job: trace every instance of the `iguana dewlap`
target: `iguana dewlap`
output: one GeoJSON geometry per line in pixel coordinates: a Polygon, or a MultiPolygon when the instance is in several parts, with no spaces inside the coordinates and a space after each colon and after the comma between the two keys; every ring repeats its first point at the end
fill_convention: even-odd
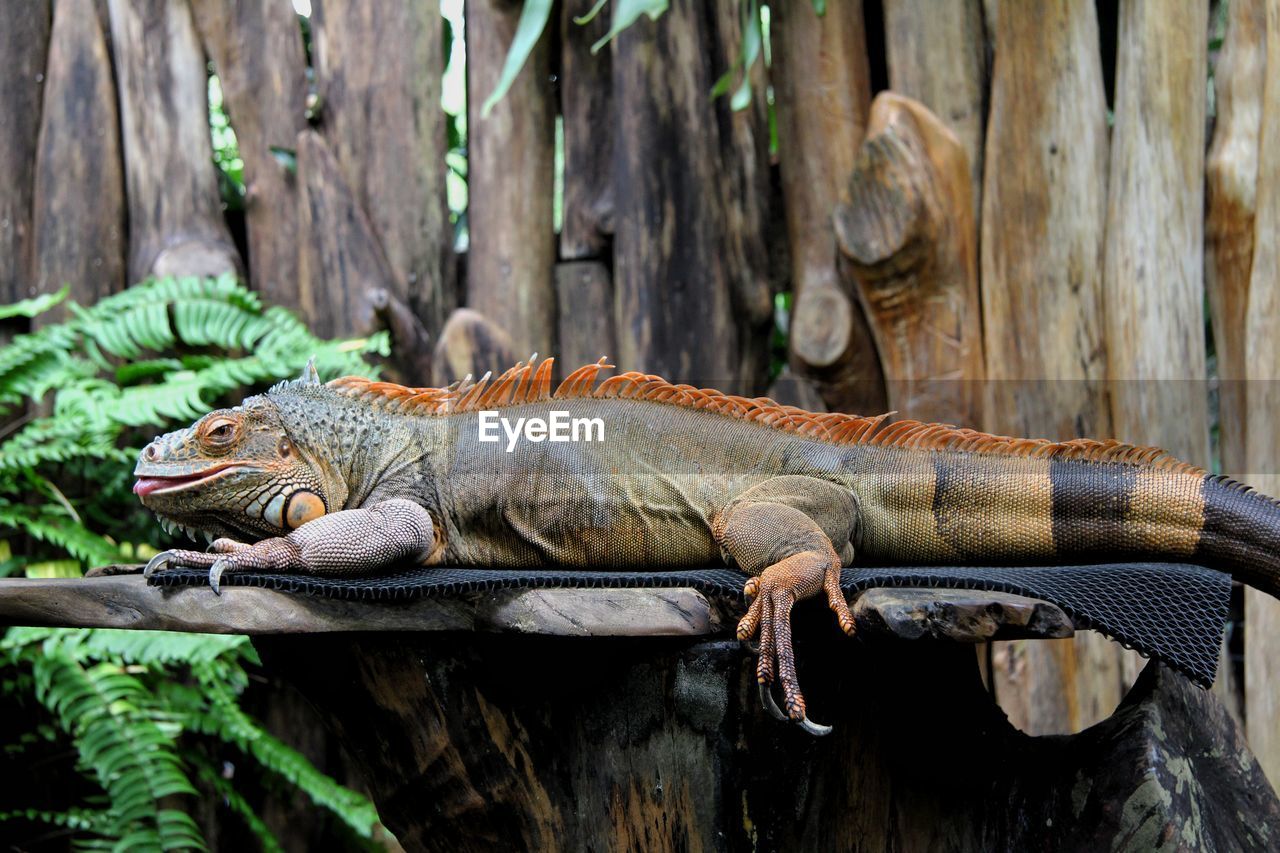
{"type": "Polygon", "coordinates": [[[140,455],[135,493],[168,524],[215,537],[209,552],[169,550],[150,562],[147,574],[178,564],[208,568],[214,590],[226,572],[376,573],[410,560],[429,565],[627,567],[697,565],[723,559],[745,571],[751,606],[737,628],[739,638],[760,638],[758,676],[768,706],[768,685],[781,683],[787,715],[813,731],[796,679],[789,616],[795,601],[823,593],[846,633],[854,624],[838,584],[840,568],[858,557],[897,563],[1026,563],[1126,557],[1196,561],[1225,570],[1273,595],[1280,592],[1280,507],[1272,499],[1148,448],[1088,440],[1064,442],[1003,438],[942,425],[808,412],[762,399],[744,399],[631,372],[595,383],[605,361],[575,370],[552,392],[550,359],[513,368],[495,380],[418,389],[348,377],[321,385],[314,371],[153,441],[140,455]],[[480,441],[481,417],[488,410],[512,421],[566,411],[571,418],[600,418],[604,433],[592,441],[480,441]]]}

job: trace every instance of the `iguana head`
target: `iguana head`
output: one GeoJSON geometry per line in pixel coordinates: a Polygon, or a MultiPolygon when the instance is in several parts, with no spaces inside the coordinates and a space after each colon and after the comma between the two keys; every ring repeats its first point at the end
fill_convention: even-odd
{"type": "MultiPolygon", "coordinates": [[[[209,538],[220,536],[253,540],[282,535],[340,505],[346,494],[336,495],[325,465],[293,440],[284,416],[268,394],[247,398],[240,406],[212,411],[188,427],[157,437],[141,453],[135,471],[134,492],[170,532],[180,528],[193,537],[198,530],[209,538]]],[[[319,385],[312,365],[298,382],[319,385]]]]}

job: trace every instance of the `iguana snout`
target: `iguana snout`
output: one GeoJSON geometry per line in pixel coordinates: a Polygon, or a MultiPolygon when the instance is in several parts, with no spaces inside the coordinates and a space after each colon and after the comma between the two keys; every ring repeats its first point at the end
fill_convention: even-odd
{"type": "Polygon", "coordinates": [[[198,531],[209,537],[232,535],[253,539],[280,535],[328,512],[322,480],[288,434],[277,408],[263,397],[248,399],[243,406],[211,412],[191,426],[158,437],[141,452],[135,471],[134,491],[145,506],[157,513],[168,529],[180,528],[192,536],[198,531]]]}

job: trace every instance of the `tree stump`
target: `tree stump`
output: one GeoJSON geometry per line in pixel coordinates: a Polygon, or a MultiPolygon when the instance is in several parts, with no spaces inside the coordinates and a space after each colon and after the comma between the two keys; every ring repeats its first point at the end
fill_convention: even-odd
{"type": "Polygon", "coordinates": [[[1055,605],[1010,595],[948,590],[868,590],[855,603],[858,639],[843,636],[820,601],[803,602],[794,616],[799,675],[814,719],[836,726],[832,735],[816,739],[765,714],[758,700],[753,653],[727,634],[742,605],[686,589],[562,589],[508,590],[405,602],[346,601],[229,586],[220,599],[204,588],[148,588],[140,577],[105,577],[82,580],[0,580],[0,623],[94,625],[252,633],[266,667],[301,689],[357,760],[383,821],[407,849],[881,850],[1104,849],[1267,849],[1280,839],[1280,803],[1218,700],[1153,662],[1113,717],[1076,736],[1033,738],[1012,728],[983,685],[969,644],[1013,637],[1062,637],[1074,628],[1055,605]]]}

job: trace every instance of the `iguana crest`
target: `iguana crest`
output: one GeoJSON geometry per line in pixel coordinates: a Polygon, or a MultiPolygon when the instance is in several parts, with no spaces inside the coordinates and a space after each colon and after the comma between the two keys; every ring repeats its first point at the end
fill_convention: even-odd
{"type": "Polygon", "coordinates": [[[949,425],[906,420],[890,421],[892,413],[870,416],[812,412],[764,397],[748,398],[684,384],[673,384],[658,376],[630,371],[595,384],[600,372],[612,368],[605,358],[574,370],[552,391],[553,357],[535,364],[536,356],[509,369],[493,380],[488,373],[475,383],[468,378],[442,388],[416,388],[351,376],[331,381],[329,388],[397,413],[439,416],[556,400],[579,399],[631,399],[684,407],[749,421],[831,443],[977,453],[982,454],[1136,464],[1177,473],[1204,475],[1205,470],[1176,458],[1159,448],[1129,445],[1113,440],[1078,439],[1060,442],[1043,439],[1012,438],[949,425]]]}

